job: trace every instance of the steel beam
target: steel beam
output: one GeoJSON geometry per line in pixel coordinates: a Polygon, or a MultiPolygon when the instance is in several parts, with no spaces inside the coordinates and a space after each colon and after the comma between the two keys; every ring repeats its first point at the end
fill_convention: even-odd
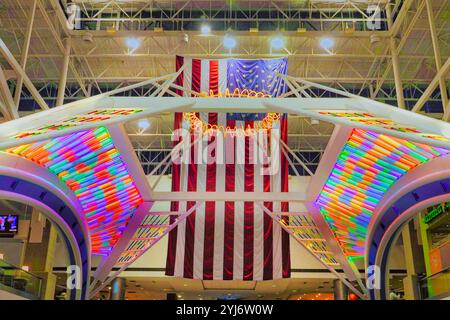
{"type": "Polygon", "coordinates": [[[19,116],[12,96],[7,82],[6,77],[0,64],[0,97],[3,97],[4,105],[6,106],[8,114],[7,112],[6,116],[16,119],[19,117],[19,116]]]}
{"type": "MultiPolygon", "coordinates": [[[[397,31],[396,30],[397,26],[401,25],[403,17],[399,15],[406,11],[402,10],[397,18],[396,22],[399,23],[393,23],[390,8],[388,5],[386,10],[388,18],[388,24],[393,27],[390,30],[390,37],[389,41],[390,51],[394,76],[395,85],[397,97],[397,104],[399,108],[404,109],[406,108],[404,97],[402,80],[401,79],[401,73],[396,42],[397,31]]],[[[412,0],[406,0],[403,6],[408,8],[411,4],[412,0]]]]}
{"type": "Polygon", "coordinates": [[[398,53],[396,47],[396,43],[395,38],[391,38],[390,41],[390,47],[394,77],[396,93],[397,97],[397,103],[399,108],[404,109],[406,108],[404,97],[403,88],[403,84],[401,78],[401,72],[399,64],[398,53]]]}
{"type": "MultiPolygon", "coordinates": [[[[43,16],[54,38],[59,49],[62,54],[65,54],[66,49],[57,31],[52,23],[52,21],[46,10],[46,9],[41,2],[38,2],[39,9],[43,16]]],[[[73,63],[69,61],[69,66],[85,96],[88,96],[88,91],[87,91],[83,82],[79,75],[79,74],[76,68],[73,64],[73,63]]]]}
{"type": "Polygon", "coordinates": [[[5,105],[0,96],[0,111],[3,117],[3,120],[7,120],[8,121],[13,119],[9,113],[8,107],[5,105]]]}
{"type": "Polygon", "coordinates": [[[44,110],[49,109],[49,107],[33,84],[32,82],[26,74],[24,70],[17,61],[9,50],[1,38],[0,41],[0,52],[6,60],[18,75],[22,77],[25,85],[30,92],[33,97],[40,107],[44,110]]]}
{"type": "Polygon", "coordinates": [[[155,201],[260,201],[283,202],[302,202],[306,201],[306,194],[301,192],[270,193],[266,192],[197,192],[152,192],[151,198],[155,201]]]}
{"type": "Polygon", "coordinates": [[[438,85],[439,83],[439,79],[441,79],[447,73],[450,68],[450,59],[449,57],[443,66],[442,66],[433,79],[414,106],[411,111],[415,112],[419,112],[423,106],[427,101],[438,85]]]}
{"type": "Polygon", "coordinates": [[[65,49],[65,51],[62,64],[60,71],[60,77],[58,85],[58,89],[56,102],[56,106],[60,106],[60,105],[64,104],[65,89],[66,87],[67,77],[70,60],[71,42],[71,38],[66,38],[65,49]]]}
{"type": "MultiPolygon", "coordinates": [[[[425,0],[427,11],[433,48],[436,67],[437,73],[442,67],[442,63],[440,50],[438,40],[438,36],[436,28],[434,19],[433,8],[430,0],[425,0]]],[[[440,75],[439,79],[439,83],[444,114],[443,120],[448,122],[450,115],[450,111],[446,108],[448,103],[447,85],[444,77],[440,75]]]]}
{"type": "MultiPolygon", "coordinates": [[[[20,64],[25,71],[28,57],[31,38],[35,16],[37,3],[38,0],[34,0],[32,5],[31,12],[29,18],[26,32],[24,42],[22,48],[21,59],[20,64]]],[[[22,90],[23,84],[23,77],[20,75],[18,75],[15,89],[14,102],[18,111],[18,107],[19,109],[20,98],[22,90]]]]}

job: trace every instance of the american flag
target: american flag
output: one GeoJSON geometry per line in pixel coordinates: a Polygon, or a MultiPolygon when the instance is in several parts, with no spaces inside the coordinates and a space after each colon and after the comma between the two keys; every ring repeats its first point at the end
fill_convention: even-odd
{"type": "MultiPolygon", "coordinates": [[[[203,203],[190,215],[170,232],[166,270],[166,275],[206,280],[266,280],[290,277],[289,235],[258,206],[254,202],[234,201],[208,201],[203,203]]],[[[235,136],[226,135],[224,145],[232,145],[234,155],[245,155],[244,164],[234,163],[174,163],[172,169],[172,191],[235,192],[288,192],[288,163],[280,149],[276,156],[281,168],[275,174],[259,173],[265,164],[257,161],[251,161],[251,139],[247,136],[240,144],[235,136]]],[[[285,92],[285,83],[275,73],[287,74],[287,59],[248,60],[236,59],[227,59],[213,60],[176,57],[177,70],[186,64],[186,67],[177,80],[178,86],[197,92],[224,92],[227,88],[232,92],[235,88],[258,91],[275,96],[285,92]]],[[[206,123],[232,127],[253,127],[256,122],[264,118],[265,114],[227,113],[200,113],[196,116],[206,123]]],[[[279,138],[287,143],[287,116],[283,115],[272,125],[280,131],[279,138]]],[[[181,150],[192,160],[197,157],[193,134],[181,150]]],[[[264,202],[264,206],[274,212],[288,212],[288,203],[264,202]]],[[[193,206],[195,202],[172,202],[171,211],[186,211],[193,206]]],[[[175,117],[174,129],[189,128],[189,124],[180,112],[175,117]]],[[[269,151],[272,140],[270,135],[265,135],[262,142],[269,151]]],[[[200,141],[204,148],[211,148],[213,137],[206,141],[200,141]]],[[[180,89],[179,94],[189,96],[190,94],[180,89]]]]}

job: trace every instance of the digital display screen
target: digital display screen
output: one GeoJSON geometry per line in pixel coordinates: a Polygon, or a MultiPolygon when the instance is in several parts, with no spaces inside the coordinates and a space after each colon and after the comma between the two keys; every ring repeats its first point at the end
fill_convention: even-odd
{"type": "Polygon", "coordinates": [[[18,216],[16,215],[0,215],[0,233],[17,233],[18,231],[18,216]]]}

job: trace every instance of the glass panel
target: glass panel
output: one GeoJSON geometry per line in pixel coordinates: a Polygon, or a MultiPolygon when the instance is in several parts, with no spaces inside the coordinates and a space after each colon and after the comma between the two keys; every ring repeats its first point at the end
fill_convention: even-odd
{"type": "Polygon", "coordinates": [[[450,292],[450,268],[446,269],[429,277],[419,280],[421,291],[422,299],[432,298],[441,295],[445,294],[450,292]]]}
{"type": "Polygon", "coordinates": [[[42,279],[30,273],[10,264],[9,264],[2,260],[0,260],[0,284],[1,284],[32,295],[36,297],[40,297],[40,293],[42,284],[42,279]]]}

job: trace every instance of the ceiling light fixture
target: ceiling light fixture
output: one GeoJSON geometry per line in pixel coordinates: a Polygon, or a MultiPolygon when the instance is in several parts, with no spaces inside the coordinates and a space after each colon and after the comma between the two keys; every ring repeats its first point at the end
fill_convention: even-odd
{"type": "Polygon", "coordinates": [[[334,46],[334,40],[330,38],[323,38],[320,40],[320,44],[322,48],[328,51],[334,46]]]}
{"type": "Polygon", "coordinates": [[[138,124],[139,128],[143,131],[149,128],[150,126],[150,124],[148,120],[146,119],[140,119],[138,122],[138,124]]]}
{"type": "Polygon", "coordinates": [[[227,49],[233,49],[236,45],[237,43],[235,38],[229,35],[225,35],[223,42],[224,47],[227,49]]]}
{"type": "Polygon", "coordinates": [[[201,32],[203,35],[207,35],[211,33],[211,26],[208,24],[202,24],[201,28],[201,32]]]}
{"type": "Polygon", "coordinates": [[[137,49],[140,45],[140,41],[136,38],[127,38],[126,43],[126,44],[130,51],[133,51],[137,49]]]}
{"type": "Polygon", "coordinates": [[[281,36],[277,36],[273,38],[272,38],[270,42],[271,48],[274,49],[278,50],[284,48],[284,41],[282,37],[281,36]]]}

